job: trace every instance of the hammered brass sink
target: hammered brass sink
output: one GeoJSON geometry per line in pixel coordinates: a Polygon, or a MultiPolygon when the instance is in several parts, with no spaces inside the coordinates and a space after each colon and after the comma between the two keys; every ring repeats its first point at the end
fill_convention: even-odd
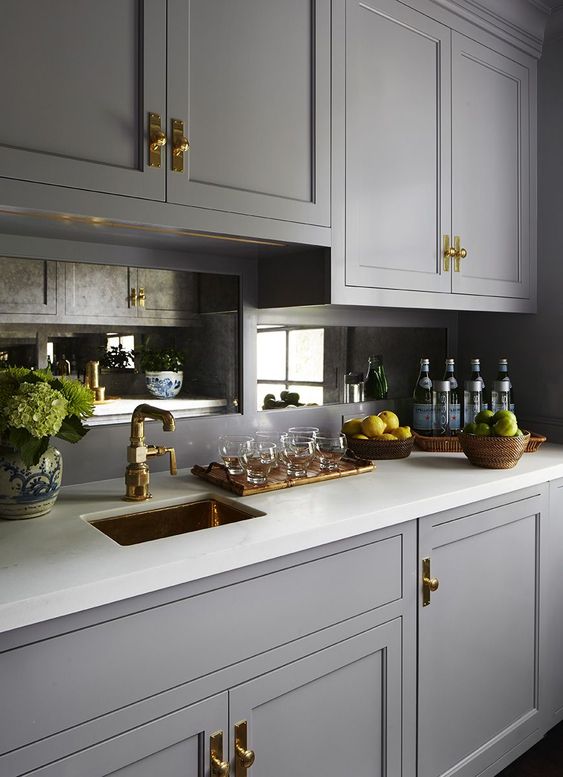
{"type": "Polygon", "coordinates": [[[138,512],[97,519],[88,521],[92,526],[119,544],[125,546],[132,545],[233,523],[264,515],[261,511],[245,509],[213,498],[207,498],[202,500],[138,512]]]}

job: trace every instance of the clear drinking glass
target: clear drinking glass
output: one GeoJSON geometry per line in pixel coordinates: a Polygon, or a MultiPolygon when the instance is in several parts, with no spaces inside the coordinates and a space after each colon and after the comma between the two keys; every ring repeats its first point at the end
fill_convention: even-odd
{"type": "Polygon", "coordinates": [[[269,441],[262,442],[255,440],[241,451],[240,462],[246,473],[246,477],[248,482],[255,485],[262,485],[266,483],[269,474],[272,468],[275,467],[277,459],[277,446],[269,441]]]}
{"type": "Polygon", "coordinates": [[[255,440],[261,442],[266,442],[276,446],[276,467],[279,463],[280,447],[280,433],[275,431],[257,431],[253,433],[253,435],[255,440]]]}
{"type": "Polygon", "coordinates": [[[316,436],[315,441],[316,458],[319,460],[321,471],[338,471],[340,462],[344,455],[347,447],[345,434],[339,434],[332,436],[316,436]]]}
{"type": "Polygon", "coordinates": [[[319,428],[311,426],[297,426],[295,427],[291,427],[287,430],[289,434],[295,434],[308,436],[310,438],[314,438],[319,432],[319,428]]]}
{"type": "Polygon", "coordinates": [[[287,469],[288,477],[297,478],[307,476],[307,470],[313,460],[315,452],[314,438],[300,434],[288,433],[281,436],[281,458],[287,469]]]}
{"type": "Polygon", "coordinates": [[[218,443],[218,452],[230,475],[242,474],[244,470],[241,463],[241,452],[249,446],[253,441],[253,437],[246,435],[227,435],[219,437],[218,443]]]}

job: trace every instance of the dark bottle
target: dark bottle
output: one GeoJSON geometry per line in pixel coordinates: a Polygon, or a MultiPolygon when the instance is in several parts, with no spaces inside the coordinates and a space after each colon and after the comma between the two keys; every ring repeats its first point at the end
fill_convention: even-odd
{"type": "Polygon", "coordinates": [[[450,421],[450,431],[454,434],[458,432],[461,426],[461,409],[460,394],[458,386],[458,382],[455,376],[455,362],[453,358],[447,358],[444,376],[443,379],[449,381],[450,385],[449,405],[450,421]]]}
{"type": "Polygon", "coordinates": [[[508,362],[506,358],[499,358],[498,368],[497,381],[509,380],[509,409],[514,412],[514,400],[513,389],[511,381],[508,372],[508,362]]]}
{"type": "MultiPolygon", "coordinates": [[[[485,390],[485,383],[480,371],[480,358],[471,358],[471,372],[470,381],[479,381],[481,384],[482,409],[487,409],[488,405],[485,398],[486,397],[485,390]]],[[[463,423],[466,423],[465,418],[463,423]]]]}
{"type": "Polygon", "coordinates": [[[368,365],[365,378],[364,387],[364,400],[375,400],[387,398],[388,390],[387,382],[383,366],[381,355],[368,356],[368,365]]]}
{"type": "Polygon", "coordinates": [[[423,435],[431,435],[432,431],[432,382],[429,375],[429,359],[423,357],[420,362],[420,372],[413,393],[413,418],[412,425],[414,430],[423,435]]]}

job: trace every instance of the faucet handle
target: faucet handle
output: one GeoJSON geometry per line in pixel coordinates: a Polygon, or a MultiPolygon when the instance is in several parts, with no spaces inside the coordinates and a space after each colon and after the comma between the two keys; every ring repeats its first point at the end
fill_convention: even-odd
{"type": "Polygon", "coordinates": [[[170,455],[169,463],[169,467],[170,475],[174,476],[177,475],[177,466],[176,453],[174,447],[165,448],[165,452],[166,452],[170,455]]]}
{"type": "Polygon", "coordinates": [[[158,446],[152,445],[147,445],[147,457],[156,456],[161,456],[169,454],[170,458],[170,464],[169,469],[171,475],[177,475],[177,466],[175,449],[171,447],[158,446]]]}

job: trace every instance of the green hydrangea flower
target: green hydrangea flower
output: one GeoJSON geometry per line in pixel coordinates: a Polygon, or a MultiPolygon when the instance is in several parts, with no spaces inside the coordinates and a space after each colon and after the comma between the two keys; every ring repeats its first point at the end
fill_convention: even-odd
{"type": "Polygon", "coordinates": [[[19,387],[16,393],[8,399],[0,411],[3,429],[9,427],[24,429],[36,438],[48,437],[57,434],[67,414],[68,403],[61,393],[53,388],[47,383],[40,382],[34,383],[23,382],[19,387]]]}

